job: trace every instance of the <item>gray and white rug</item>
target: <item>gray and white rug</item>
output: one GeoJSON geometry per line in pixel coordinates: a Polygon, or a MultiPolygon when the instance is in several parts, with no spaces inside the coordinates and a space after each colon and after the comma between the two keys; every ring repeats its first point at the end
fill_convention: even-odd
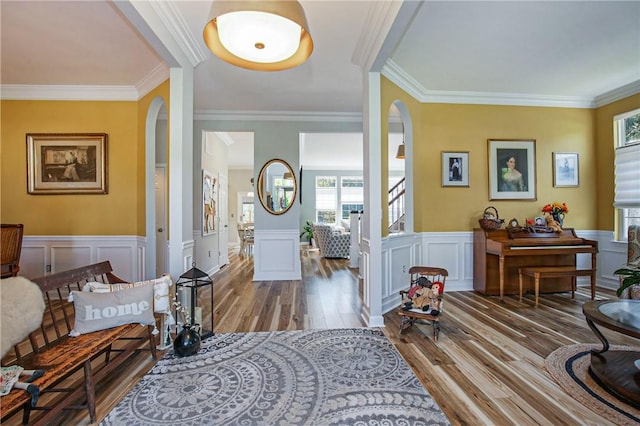
{"type": "Polygon", "coordinates": [[[316,425],[449,425],[448,420],[394,347],[379,329],[369,328],[218,334],[204,340],[200,352],[190,357],[180,358],[168,353],[125,397],[100,424],[103,425],[316,425]]]}

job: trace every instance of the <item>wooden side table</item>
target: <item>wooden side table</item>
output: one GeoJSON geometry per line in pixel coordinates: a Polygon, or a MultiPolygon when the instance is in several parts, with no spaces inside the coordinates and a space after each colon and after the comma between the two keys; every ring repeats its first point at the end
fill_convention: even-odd
{"type": "Polygon", "coordinates": [[[596,326],[596,324],[623,334],[640,339],[640,300],[605,300],[588,302],[583,305],[583,312],[589,326],[603,344],[603,348],[599,350],[592,350],[590,370],[600,381],[603,385],[619,398],[640,410],[640,370],[634,364],[640,357],[640,353],[636,351],[609,351],[609,342],[596,326]]]}

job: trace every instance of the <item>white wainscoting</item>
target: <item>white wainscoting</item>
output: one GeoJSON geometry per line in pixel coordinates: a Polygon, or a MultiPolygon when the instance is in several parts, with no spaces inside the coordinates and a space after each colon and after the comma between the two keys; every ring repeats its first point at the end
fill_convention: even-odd
{"type": "Polygon", "coordinates": [[[20,275],[29,278],[35,278],[50,274],[80,267],[99,262],[109,260],[116,276],[129,281],[136,281],[143,280],[145,275],[145,238],[137,236],[24,236],[20,262],[20,275]]]}
{"type": "MultiPolygon", "coordinates": [[[[384,314],[400,304],[399,291],[409,286],[408,270],[413,265],[436,266],[446,268],[449,273],[445,287],[445,292],[458,291],[473,291],[473,232],[428,232],[419,234],[407,234],[393,235],[383,239],[382,247],[383,290],[382,310],[384,314]]],[[[578,236],[598,241],[599,251],[597,258],[597,286],[615,289],[618,285],[618,278],[612,273],[626,262],[627,244],[613,241],[614,233],[606,231],[576,231],[578,236]]],[[[577,259],[578,268],[591,268],[591,256],[587,254],[578,254],[577,259]]],[[[589,285],[589,277],[579,277],[578,285],[589,285]]]]}
{"type": "Polygon", "coordinates": [[[301,280],[300,246],[299,229],[290,229],[266,230],[256,229],[254,233],[254,281],[279,280],[301,280]]]}

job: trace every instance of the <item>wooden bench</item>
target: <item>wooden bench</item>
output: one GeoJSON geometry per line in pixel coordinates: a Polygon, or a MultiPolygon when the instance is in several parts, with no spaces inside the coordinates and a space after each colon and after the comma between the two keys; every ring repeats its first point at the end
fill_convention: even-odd
{"type": "Polygon", "coordinates": [[[129,324],[73,337],[67,336],[74,326],[74,304],[66,299],[72,290],[80,290],[87,281],[95,281],[112,284],[124,281],[113,275],[110,261],[95,264],[47,276],[33,280],[43,292],[46,306],[41,327],[32,333],[4,357],[2,365],[18,365],[26,369],[44,369],[44,375],[32,382],[40,388],[40,398],[35,407],[31,407],[31,396],[23,390],[15,389],[0,399],[3,421],[23,409],[23,424],[46,424],[60,418],[62,410],[87,409],[92,423],[96,421],[96,384],[108,375],[133,355],[143,350],[149,350],[154,360],[156,359],[156,342],[152,334],[153,326],[142,326],[138,324],[129,324]],[[38,416],[32,411],[41,411],[38,416]],[[142,347],[148,343],[148,349],[142,347]]]}
{"type": "Polygon", "coordinates": [[[523,296],[523,276],[528,276],[534,278],[535,308],[539,303],[539,298],[540,280],[546,278],[552,278],[571,277],[571,288],[572,300],[575,296],[576,284],[576,278],[579,276],[591,276],[591,299],[593,300],[595,296],[595,270],[589,269],[578,269],[574,266],[535,266],[533,267],[523,267],[519,268],[519,298],[522,303],[523,296]]]}

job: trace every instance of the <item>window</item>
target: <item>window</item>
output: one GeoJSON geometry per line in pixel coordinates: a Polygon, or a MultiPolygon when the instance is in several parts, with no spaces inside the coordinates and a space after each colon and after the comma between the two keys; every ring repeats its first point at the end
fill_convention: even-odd
{"type": "Polygon", "coordinates": [[[334,176],[316,176],[316,219],[317,223],[336,224],[337,193],[337,178],[334,176]]]}
{"type": "Polygon", "coordinates": [[[341,208],[341,219],[349,219],[351,211],[362,211],[364,207],[364,181],[362,177],[342,177],[341,180],[340,202],[341,208]]]}
{"type": "Polygon", "coordinates": [[[625,241],[627,237],[627,229],[629,225],[636,224],[640,225],[640,109],[613,118],[614,122],[616,150],[615,159],[615,196],[614,205],[618,210],[618,240],[625,241]]]}
{"type": "Polygon", "coordinates": [[[254,222],[254,204],[253,202],[249,202],[243,201],[242,204],[242,222],[254,222]]]}

